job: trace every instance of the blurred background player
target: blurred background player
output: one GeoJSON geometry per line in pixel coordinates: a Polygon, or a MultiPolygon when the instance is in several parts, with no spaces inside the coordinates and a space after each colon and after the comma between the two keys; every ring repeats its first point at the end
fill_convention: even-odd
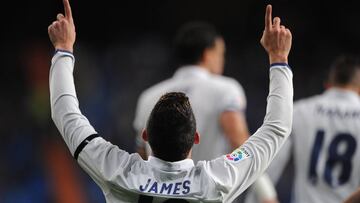
{"type": "Polygon", "coordinates": [[[360,186],[360,152],[359,148],[360,136],[360,61],[358,57],[350,56],[341,56],[334,61],[329,71],[327,89],[323,94],[300,100],[294,104],[294,117],[292,134],[269,168],[268,173],[274,181],[278,180],[287,161],[293,156],[295,172],[293,200],[298,203],[341,202],[360,186]]]}
{"type": "MultiPolygon", "coordinates": [[[[201,144],[193,146],[192,159],[196,162],[202,160],[210,160],[227,153],[238,147],[246,141],[249,135],[246,120],[245,121],[246,99],[244,91],[241,85],[234,79],[222,75],[224,69],[225,51],[225,43],[223,38],[212,25],[204,22],[192,22],[184,25],[180,28],[175,38],[174,47],[175,57],[178,65],[180,66],[173,77],[159,83],[144,91],[140,96],[138,101],[134,123],[134,127],[137,132],[137,151],[145,160],[151,154],[149,146],[141,137],[142,131],[145,128],[148,117],[157,100],[165,93],[174,91],[183,92],[189,97],[197,122],[198,130],[201,136],[201,144]]],[[[276,195],[274,187],[265,174],[256,184],[262,200],[272,201],[276,202],[276,195]]]]}
{"type": "MultiPolygon", "coordinates": [[[[203,136],[201,140],[202,144],[193,148],[193,158],[195,162],[202,160],[208,160],[220,154],[228,153],[233,149],[241,145],[248,137],[247,125],[245,119],[246,98],[242,87],[236,80],[221,75],[223,72],[224,66],[225,44],[223,39],[213,26],[209,24],[200,22],[195,22],[184,25],[179,31],[175,39],[175,48],[174,46],[175,57],[179,66],[173,77],[151,87],[143,92],[139,98],[134,123],[134,127],[139,136],[146,125],[146,122],[151,110],[156,102],[164,93],[172,91],[178,91],[185,92],[190,98],[198,124],[199,131],[203,136]]],[[[138,152],[145,158],[149,155],[149,151],[144,151],[145,143],[138,135],[138,152]]]]}

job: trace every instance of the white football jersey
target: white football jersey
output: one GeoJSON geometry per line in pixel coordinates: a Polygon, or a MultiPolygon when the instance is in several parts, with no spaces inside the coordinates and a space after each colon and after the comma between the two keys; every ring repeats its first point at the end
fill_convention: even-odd
{"type": "Polygon", "coordinates": [[[274,180],[278,179],[285,164],[292,153],[295,166],[294,193],[294,201],[297,203],[316,203],[320,202],[333,203],[337,203],[341,202],[360,186],[360,152],[359,148],[360,138],[360,100],[358,95],[354,92],[335,88],[331,88],[322,94],[298,101],[294,106],[294,114],[292,134],[269,168],[268,172],[274,180]]]}
{"type": "Polygon", "coordinates": [[[80,110],[76,94],[73,76],[74,58],[71,53],[59,51],[53,57],[50,72],[50,97],[52,118],[70,151],[83,169],[90,175],[103,191],[107,202],[116,203],[174,202],[176,198],[180,202],[230,202],[241,193],[263,173],[290,133],[292,122],[292,100],[293,96],[292,73],[286,64],[273,64],[270,69],[270,82],[266,113],[263,125],[240,147],[232,153],[210,161],[200,161],[195,165],[191,158],[176,162],[167,162],[151,156],[148,161],[144,161],[138,154],[130,154],[111,144],[100,137],[80,110]]]}
{"type": "Polygon", "coordinates": [[[246,103],[245,95],[242,87],[237,81],[231,78],[219,75],[212,74],[205,69],[198,66],[186,66],[178,69],[175,73],[173,77],[157,84],[144,91],[140,96],[138,101],[134,123],[134,129],[138,132],[137,143],[139,145],[145,144],[140,135],[146,124],[148,118],[155,104],[162,95],[168,92],[172,92],[176,91],[186,93],[192,106],[197,124],[197,129],[200,134],[200,145],[194,145],[192,155],[192,159],[196,162],[200,160],[210,160],[222,154],[229,153],[231,150],[230,145],[219,123],[220,114],[226,111],[235,111],[242,113],[245,111],[246,103]]]}

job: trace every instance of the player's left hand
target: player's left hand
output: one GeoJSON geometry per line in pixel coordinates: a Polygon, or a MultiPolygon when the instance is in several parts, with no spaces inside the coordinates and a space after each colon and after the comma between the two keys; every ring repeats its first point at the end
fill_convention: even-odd
{"type": "Polygon", "coordinates": [[[75,42],[76,36],[75,27],[72,15],[72,13],[70,5],[69,0],[63,0],[64,8],[65,12],[65,16],[61,13],[57,15],[57,20],[52,23],[48,28],[48,31],[49,37],[52,43],[55,48],[56,49],[67,50],[65,51],[73,52],[73,46],[75,42]]]}

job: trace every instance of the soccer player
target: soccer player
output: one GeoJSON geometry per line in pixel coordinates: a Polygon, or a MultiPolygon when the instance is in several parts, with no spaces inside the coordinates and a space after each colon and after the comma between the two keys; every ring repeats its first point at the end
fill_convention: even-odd
{"type": "Polygon", "coordinates": [[[334,61],[330,69],[328,79],[328,89],[322,94],[298,101],[294,104],[294,117],[292,135],[288,140],[267,171],[274,181],[278,179],[286,163],[289,159],[291,155],[293,156],[295,172],[294,187],[294,198],[295,202],[300,203],[305,202],[310,203],[327,202],[325,203],[341,202],[360,186],[360,150],[358,150],[360,141],[360,101],[359,97],[360,89],[360,62],[359,58],[352,56],[341,56],[334,61]]]}
{"type": "MultiPolygon", "coordinates": [[[[153,86],[142,92],[139,98],[134,121],[134,127],[137,132],[137,138],[136,140],[138,153],[145,159],[151,154],[150,146],[142,139],[141,135],[151,111],[155,104],[162,95],[168,92],[185,92],[189,99],[194,112],[197,124],[197,130],[201,136],[201,144],[192,146],[192,158],[196,164],[199,160],[211,160],[221,155],[226,154],[237,148],[249,138],[248,130],[245,118],[246,98],[242,87],[236,80],[222,75],[224,67],[225,43],[223,38],[210,23],[198,22],[193,22],[183,25],[179,30],[174,41],[175,57],[180,66],[172,77],[153,86]]],[[[276,191],[270,180],[266,176],[262,176],[256,181],[257,195],[261,200],[276,200],[276,191]]]]}
{"type": "Polygon", "coordinates": [[[195,116],[197,123],[197,130],[202,135],[201,140],[202,145],[194,145],[192,152],[192,159],[196,162],[200,160],[210,160],[220,155],[227,153],[240,146],[248,137],[248,132],[244,114],[246,106],[246,98],[242,87],[236,80],[221,75],[223,71],[224,65],[225,44],[223,39],[213,26],[209,24],[200,22],[194,22],[183,25],[175,38],[175,56],[180,66],[173,77],[159,83],[149,88],[142,93],[139,98],[134,121],[134,127],[137,132],[137,151],[146,159],[150,154],[150,150],[144,150],[146,145],[141,136],[142,130],[145,128],[147,119],[152,109],[157,101],[163,94],[174,91],[186,93],[190,100],[195,116]]]}
{"type": "Polygon", "coordinates": [[[291,32],[280,24],[280,19],[276,18],[272,21],[272,6],[267,6],[265,18],[265,28],[261,43],[269,55],[270,67],[270,83],[267,110],[263,125],[259,128],[257,132],[231,154],[225,155],[211,161],[199,161],[196,166],[191,159],[191,149],[193,144],[199,143],[199,135],[196,131],[196,122],[187,96],[182,93],[168,93],[161,97],[154,107],[147,122],[146,129],[143,133],[143,138],[149,141],[153,154],[148,161],[144,161],[137,153],[129,154],[101,138],[80,111],[75,89],[73,74],[74,63],[73,46],[75,42],[75,28],[68,0],[63,0],[65,9],[65,15],[58,14],[57,19],[48,28],[49,37],[56,50],[50,70],[50,94],[52,117],[70,151],[83,169],[90,175],[103,191],[107,202],[230,202],[256,180],[266,169],[290,133],[292,122],[292,99],[293,95],[292,78],[292,72],[287,64],[292,40],[291,32]]]}

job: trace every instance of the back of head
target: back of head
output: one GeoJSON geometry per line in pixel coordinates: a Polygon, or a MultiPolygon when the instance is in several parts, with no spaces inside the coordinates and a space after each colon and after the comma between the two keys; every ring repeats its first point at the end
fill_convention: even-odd
{"type": "Polygon", "coordinates": [[[154,107],[149,117],[146,128],[148,136],[148,140],[154,155],[159,158],[166,161],[178,161],[186,158],[194,143],[194,137],[196,130],[196,122],[188,97],[183,93],[174,92],[166,94],[161,97],[154,107]]]}
{"type": "Polygon", "coordinates": [[[333,86],[341,87],[345,87],[350,85],[353,86],[360,87],[360,58],[356,56],[350,55],[343,55],[336,58],[336,59],[331,66],[328,78],[329,83],[333,86]]]}
{"type": "Polygon", "coordinates": [[[216,31],[215,27],[210,24],[203,22],[192,22],[184,25],[180,28],[176,35],[174,45],[175,57],[177,61],[178,65],[193,65],[197,64],[201,61],[203,53],[204,53],[205,49],[213,47],[217,38],[222,36],[216,31]]]}

